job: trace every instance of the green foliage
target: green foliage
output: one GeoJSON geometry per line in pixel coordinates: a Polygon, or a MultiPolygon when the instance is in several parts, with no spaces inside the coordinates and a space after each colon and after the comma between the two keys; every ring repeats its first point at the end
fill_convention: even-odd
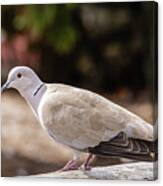
{"type": "Polygon", "coordinates": [[[60,53],[66,53],[70,52],[75,44],[77,37],[76,31],[73,27],[68,25],[64,25],[64,27],[63,25],[60,31],[60,29],[56,29],[55,32],[53,32],[47,33],[48,37],[47,38],[49,42],[55,49],[57,51],[60,53]]]}
{"type": "Polygon", "coordinates": [[[67,4],[65,5],[33,5],[23,6],[22,11],[16,16],[14,20],[14,24],[15,28],[21,31],[24,30],[28,30],[33,38],[43,38],[48,41],[48,42],[57,52],[62,53],[67,53],[71,51],[76,42],[77,38],[77,31],[73,24],[72,23],[72,11],[78,6],[75,4],[67,4]]]}
{"type": "Polygon", "coordinates": [[[46,5],[30,5],[2,6],[2,28],[11,42],[18,35],[23,33],[27,38],[29,45],[28,50],[40,55],[40,64],[41,72],[49,82],[59,81],[77,85],[78,84],[86,87],[91,85],[95,89],[103,88],[103,90],[115,91],[121,89],[121,87],[131,87],[134,91],[149,87],[154,87],[153,79],[154,73],[153,69],[156,55],[155,47],[157,43],[154,36],[157,35],[155,24],[156,7],[152,1],[151,2],[121,3],[74,4],[46,5]]]}

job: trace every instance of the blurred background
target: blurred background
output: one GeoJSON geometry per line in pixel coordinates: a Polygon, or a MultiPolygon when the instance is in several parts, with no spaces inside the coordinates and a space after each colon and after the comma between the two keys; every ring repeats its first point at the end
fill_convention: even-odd
{"type": "MultiPolygon", "coordinates": [[[[147,121],[153,124],[157,115],[157,4],[152,2],[146,2],[80,4],[40,5],[3,5],[1,8],[1,70],[1,79],[3,85],[10,69],[18,65],[25,65],[34,69],[45,82],[56,83],[63,83],[87,89],[94,91],[123,106],[140,116],[147,121]]],[[[2,110],[2,176],[11,176],[37,174],[56,170],[60,168],[70,159],[72,154],[70,150],[51,140],[48,136],[41,128],[30,109],[17,92],[13,90],[9,90],[4,93],[1,100],[2,110]]],[[[124,161],[114,158],[100,161],[98,157],[93,165],[114,164],[119,163],[124,161]]]]}

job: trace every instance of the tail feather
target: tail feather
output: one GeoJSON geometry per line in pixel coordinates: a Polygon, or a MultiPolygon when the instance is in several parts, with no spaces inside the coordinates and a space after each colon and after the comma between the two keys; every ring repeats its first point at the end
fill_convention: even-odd
{"type": "Polygon", "coordinates": [[[126,134],[124,132],[120,132],[118,136],[107,142],[101,142],[98,146],[89,148],[88,149],[89,152],[97,155],[108,156],[116,156],[121,157],[138,160],[143,161],[156,161],[158,158],[158,153],[157,146],[158,140],[154,141],[147,141],[139,139],[127,138],[126,134]]]}

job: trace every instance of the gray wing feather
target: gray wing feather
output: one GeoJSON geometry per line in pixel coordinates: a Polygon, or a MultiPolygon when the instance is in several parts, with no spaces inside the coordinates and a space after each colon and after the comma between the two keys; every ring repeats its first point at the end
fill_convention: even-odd
{"type": "Polygon", "coordinates": [[[158,140],[153,141],[148,141],[137,139],[128,138],[126,134],[124,132],[120,132],[116,137],[111,140],[107,142],[103,142],[99,143],[100,144],[93,148],[88,148],[88,151],[92,153],[97,155],[110,156],[115,156],[133,159],[138,160],[148,161],[152,161],[157,160],[157,146],[158,140]]]}

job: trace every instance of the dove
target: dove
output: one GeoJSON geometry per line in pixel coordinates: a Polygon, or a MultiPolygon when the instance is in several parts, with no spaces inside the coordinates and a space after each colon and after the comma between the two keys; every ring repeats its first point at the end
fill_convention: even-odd
{"type": "Polygon", "coordinates": [[[56,83],[50,84],[42,82],[41,80],[31,68],[24,66],[15,66],[9,73],[6,83],[2,86],[1,91],[2,93],[5,89],[12,88],[17,90],[30,106],[42,127],[49,135],[52,139],[72,149],[73,151],[73,158],[61,169],[64,171],[78,169],[79,167],[78,163],[80,159],[81,153],[88,153],[88,157],[83,164],[84,170],[90,170],[91,168],[90,164],[95,156],[127,158],[142,161],[152,161],[156,160],[157,154],[157,139],[154,138],[154,130],[152,125],[133,113],[98,94],[87,90],[63,84],[56,83]]]}

